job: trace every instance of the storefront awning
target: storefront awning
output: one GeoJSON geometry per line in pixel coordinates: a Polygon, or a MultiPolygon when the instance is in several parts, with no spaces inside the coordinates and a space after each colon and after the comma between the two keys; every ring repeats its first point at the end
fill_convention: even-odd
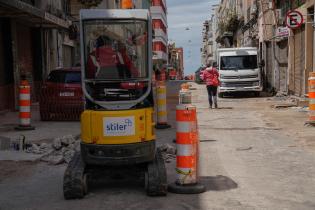
{"type": "Polygon", "coordinates": [[[39,9],[31,5],[26,3],[19,0],[0,0],[0,17],[4,17],[21,19],[21,20],[29,22],[36,25],[37,26],[48,27],[67,28],[69,27],[71,23],[52,14],[39,9]]]}

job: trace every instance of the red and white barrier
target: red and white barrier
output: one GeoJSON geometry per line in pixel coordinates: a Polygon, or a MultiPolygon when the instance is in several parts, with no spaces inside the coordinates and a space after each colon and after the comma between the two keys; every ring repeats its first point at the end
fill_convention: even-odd
{"type": "Polygon", "coordinates": [[[199,183],[198,182],[198,169],[199,143],[197,121],[197,116],[196,107],[192,105],[188,104],[181,104],[176,107],[176,123],[177,125],[176,136],[177,153],[176,162],[177,181],[169,186],[169,191],[174,193],[185,194],[193,194],[205,192],[205,186],[199,183]]]}
{"type": "Polygon", "coordinates": [[[18,127],[15,128],[18,130],[33,130],[36,128],[32,126],[31,125],[31,93],[30,86],[27,80],[21,80],[21,83],[19,89],[19,117],[20,123],[18,127]]]}
{"type": "Polygon", "coordinates": [[[198,141],[197,126],[196,111],[196,107],[192,105],[178,105],[176,109],[176,117],[177,129],[176,134],[177,156],[177,169],[176,167],[177,175],[177,183],[182,185],[185,184],[197,184],[197,165],[198,159],[197,161],[198,141]]]}
{"type": "Polygon", "coordinates": [[[311,72],[309,76],[308,82],[309,84],[309,123],[315,125],[315,72],[311,72]]]}

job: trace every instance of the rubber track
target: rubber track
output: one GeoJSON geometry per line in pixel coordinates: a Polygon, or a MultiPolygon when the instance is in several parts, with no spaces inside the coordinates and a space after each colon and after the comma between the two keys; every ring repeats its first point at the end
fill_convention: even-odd
{"type": "Polygon", "coordinates": [[[85,167],[85,165],[81,157],[81,156],[80,152],[76,152],[69,164],[65,172],[64,177],[63,190],[65,199],[78,199],[83,198],[85,194],[85,190],[83,178],[85,167]]]}
{"type": "Polygon", "coordinates": [[[148,164],[148,182],[147,195],[152,196],[163,196],[167,195],[167,177],[165,165],[164,160],[162,157],[162,155],[158,150],[156,153],[155,160],[151,163],[148,164]]]}

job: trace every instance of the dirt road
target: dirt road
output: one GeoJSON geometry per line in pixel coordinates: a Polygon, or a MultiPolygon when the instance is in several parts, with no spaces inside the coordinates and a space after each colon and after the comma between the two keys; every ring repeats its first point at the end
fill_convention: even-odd
{"type": "MultiPolygon", "coordinates": [[[[315,133],[315,128],[304,126],[304,122],[307,118],[307,114],[296,109],[274,109],[270,106],[279,102],[275,99],[267,98],[244,98],[232,97],[219,100],[220,109],[212,110],[208,109],[205,86],[195,85],[197,89],[193,91],[194,104],[197,105],[200,137],[200,167],[201,181],[207,186],[207,192],[200,195],[178,195],[170,193],[167,197],[151,198],[146,196],[140,182],[136,182],[128,180],[115,180],[110,183],[94,185],[90,188],[90,193],[82,200],[64,201],[62,193],[62,178],[65,166],[50,166],[44,163],[11,163],[0,163],[0,171],[12,165],[14,170],[8,170],[4,173],[0,173],[0,209],[125,209],[131,210],[152,209],[168,209],[173,210],[200,209],[204,210],[217,209],[245,210],[250,209],[270,209],[274,210],[285,209],[299,210],[306,209],[315,209],[315,164],[314,139],[315,133]]],[[[176,98],[170,96],[169,119],[174,128],[157,132],[159,143],[171,143],[175,136],[174,117],[176,98]]],[[[175,177],[174,162],[167,164],[169,182],[173,182],[175,177]]]]}

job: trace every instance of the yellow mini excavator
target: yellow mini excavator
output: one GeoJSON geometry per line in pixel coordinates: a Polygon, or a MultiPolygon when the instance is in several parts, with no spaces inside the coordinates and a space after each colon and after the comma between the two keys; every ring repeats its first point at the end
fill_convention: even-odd
{"type": "Polygon", "coordinates": [[[63,190],[65,199],[83,198],[87,191],[88,180],[92,179],[93,175],[96,171],[109,172],[119,170],[126,170],[126,173],[137,172],[142,174],[147,194],[151,196],[166,195],[167,191],[166,169],[161,154],[157,151],[156,146],[154,126],[154,105],[151,80],[152,68],[152,23],[149,11],[136,9],[126,10],[109,10],[89,9],[80,11],[80,39],[81,47],[82,87],[85,98],[85,109],[81,117],[81,152],[76,153],[66,169],[64,176],[63,190]]]}

